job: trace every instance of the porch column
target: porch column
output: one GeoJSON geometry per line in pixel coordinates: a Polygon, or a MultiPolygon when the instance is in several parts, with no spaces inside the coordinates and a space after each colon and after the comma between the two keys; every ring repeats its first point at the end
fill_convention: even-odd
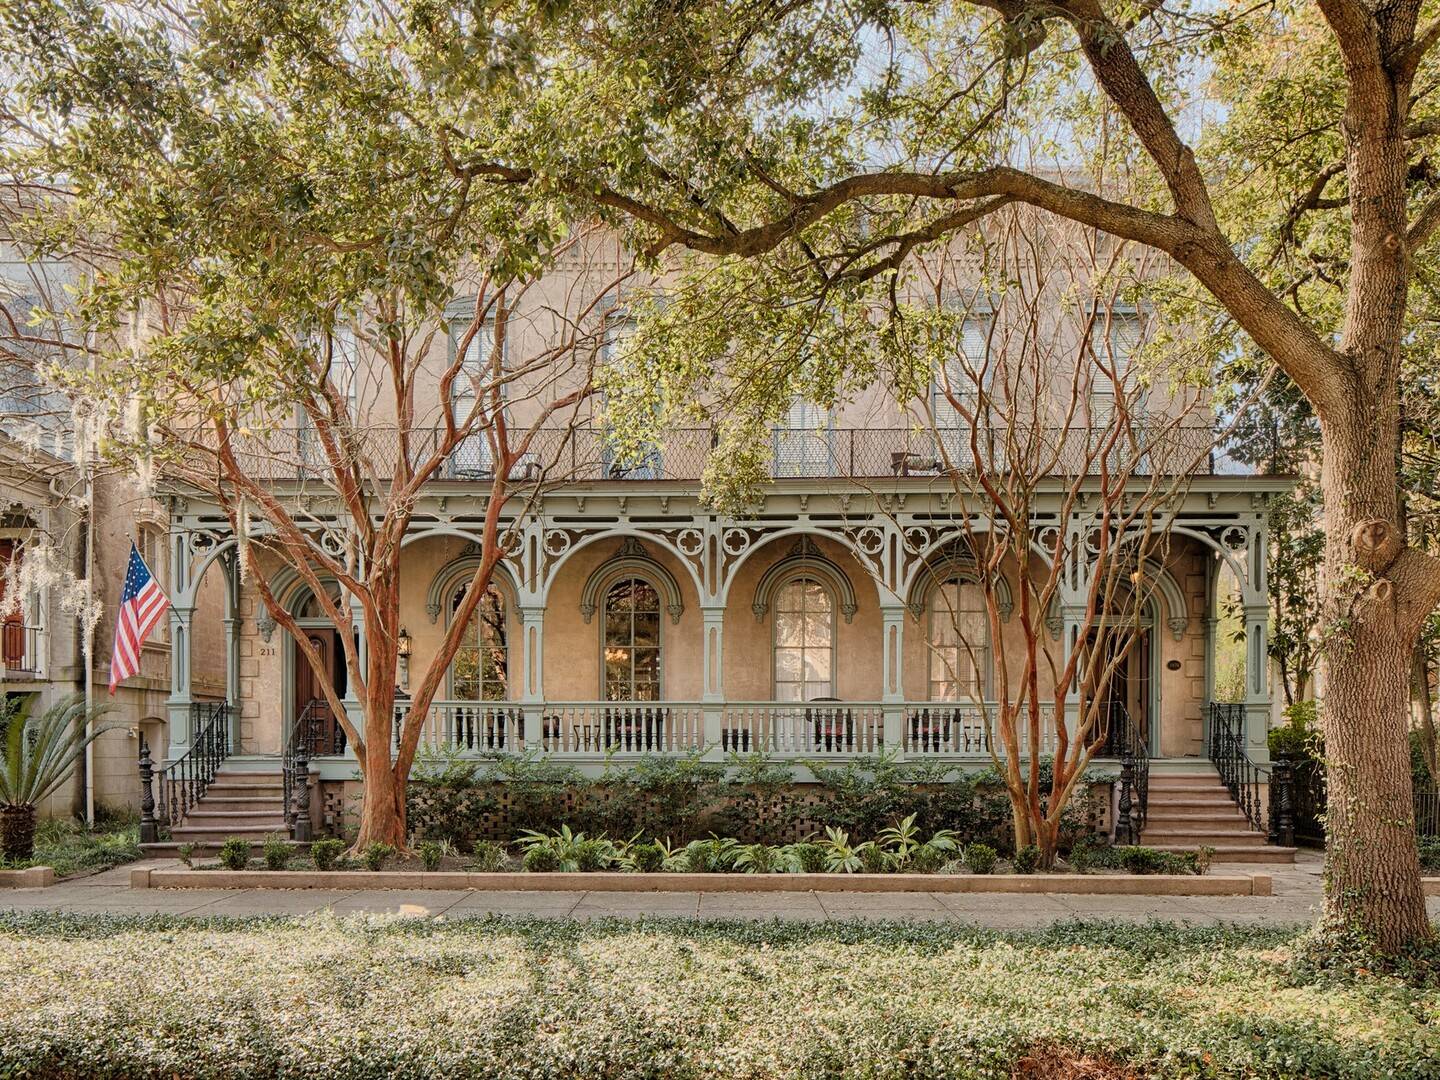
{"type": "MultiPolygon", "coordinates": [[[[1081,631],[1085,624],[1086,609],[1084,605],[1067,604],[1062,606],[1060,623],[1061,635],[1061,648],[1060,667],[1064,667],[1078,648],[1081,631]]],[[[1064,702],[1064,714],[1061,720],[1069,737],[1073,739],[1079,729],[1081,722],[1077,679],[1072,682],[1064,702]]]]}
{"type": "Polygon", "coordinates": [[[224,617],[225,637],[226,683],[225,698],[230,709],[231,743],[232,751],[239,752],[241,748],[240,655],[241,627],[240,580],[237,555],[233,549],[222,558],[225,586],[225,610],[224,617]]]}
{"type": "Polygon", "coordinates": [[[170,675],[171,690],[167,703],[168,735],[167,760],[174,760],[188,751],[192,734],[190,730],[193,695],[191,680],[191,631],[195,607],[194,584],[191,580],[191,556],[187,530],[171,528],[170,537],[169,583],[170,675]]]}
{"type": "MultiPolygon", "coordinates": [[[[365,671],[367,662],[367,646],[364,626],[363,607],[356,598],[351,597],[348,604],[351,630],[356,644],[357,660],[361,671],[365,671]]],[[[356,687],[347,670],[346,691],[341,700],[348,720],[359,731],[364,732],[364,719],[362,706],[356,694],[356,687]]],[[[346,756],[353,757],[355,752],[347,740],[346,756]]],[[[343,664],[345,655],[343,642],[339,659],[343,664]]]]}
{"type": "Polygon", "coordinates": [[[882,666],[883,744],[887,750],[892,750],[904,756],[904,707],[905,698],[903,677],[904,659],[903,643],[905,619],[909,610],[902,604],[882,605],[882,666]]]}
{"type": "Polygon", "coordinates": [[[723,663],[723,636],[725,609],[722,605],[702,605],[702,641],[703,663],[702,667],[703,745],[705,756],[715,760],[723,760],[724,688],[723,663]]]}
{"type": "Polygon", "coordinates": [[[1258,762],[1268,761],[1268,733],[1271,708],[1271,696],[1269,682],[1268,632],[1269,606],[1246,603],[1245,608],[1245,644],[1246,648],[1245,723],[1247,748],[1251,758],[1258,762]]]}
{"type": "Polygon", "coordinates": [[[530,741],[538,745],[541,740],[544,708],[543,667],[543,646],[545,609],[543,605],[525,605],[520,608],[523,664],[518,699],[524,719],[524,726],[521,749],[530,741]]]}

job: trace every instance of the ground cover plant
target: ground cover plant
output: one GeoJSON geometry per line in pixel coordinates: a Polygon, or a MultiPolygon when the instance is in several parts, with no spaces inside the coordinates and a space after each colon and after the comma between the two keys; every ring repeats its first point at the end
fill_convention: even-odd
{"type": "Polygon", "coordinates": [[[7,861],[0,857],[0,869],[22,869],[29,866],[50,866],[59,877],[88,873],[121,865],[140,858],[138,824],[132,818],[101,817],[92,829],[72,819],[43,819],[37,823],[32,857],[23,860],[7,861]]]}
{"type": "Polygon", "coordinates": [[[0,923],[0,1075],[171,1075],[183,1077],[508,1077],[517,1076],[1012,1077],[1027,1058],[1060,1065],[1050,1076],[1425,1077],[1440,1075],[1440,986],[1430,980],[1305,968],[1295,930],[1074,924],[1017,934],[917,923],[695,923],[674,921],[398,920],[386,917],[187,921],[173,918],[10,913],[0,923]],[[1106,1066],[1085,1075],[1065,1068],[1084,1059],[1106,1066]],[[135,995],[134,971],[146,971],[144,996],[135,995]]]}

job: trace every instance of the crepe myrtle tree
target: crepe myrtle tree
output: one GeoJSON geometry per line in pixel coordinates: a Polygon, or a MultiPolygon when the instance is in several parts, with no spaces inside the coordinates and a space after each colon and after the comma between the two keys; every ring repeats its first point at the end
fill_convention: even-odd
{"type": "MultiPolygon", "coordinates": [[[[132,461],[158,493],[202,494],[221,507],[237,540],[239,568],[311,669],[358,759],[364,786],[357,843],[406,843],[405,788],[427,712],[530,498],[559,477],[558,462],[585,464],[597,447],[572,441],[588,415],[594,363],[631,260],[595,227],[530,191],[478,183],[456,171],[452,145],[422,114],[427,104],[346,20],[263,32],[272,47],[257,52],[203,15],[155,11],[130,21],[114,10],[83,4],[6,8],[10,166],[26,186],[28,211],[15,221],[15,242],[28,257],[70,260],[80,268],[57,317],[86,329],[84,363],[52,366],[49,377],[105,414],[112,458],[132,461]],[[438,648],[414,674],[408,713],[396,719],[401,549],[421,492],[459,457],[485,482],[476,541],[482,553],[438,648]],[[278,567],[293,571],[335,628],[359,718],[349,717],[320,655],[269,583],[278,567]],[[307,35],[349,61],[314,65],[307,35]]],[[[466,113],[474,122],[488,105],[482,99],[466,113]]]]}

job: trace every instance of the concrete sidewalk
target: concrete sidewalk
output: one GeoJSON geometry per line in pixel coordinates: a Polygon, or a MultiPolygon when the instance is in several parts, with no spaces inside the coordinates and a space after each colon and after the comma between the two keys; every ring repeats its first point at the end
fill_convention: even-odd
{"type": "MultiPolygon", "coordinates": [[[[198,917],[307,914],[324,911],[455,918],[493,913],[562,918],[656,915],[709,918],[822,920],[852,918],[948,920],[1002,929],[1032,928],[1077,918],[1147,921],[1157,919],[1200,925],[1223,923],[1303,924],[1312,918],[1320,898],[1319,855],[1300,853],[1295,866],[1273,866],[1274,895],[1267,897],[1173,897],[998,894],[866,893],[724,893],[504,892],[423,890],[132,890],[127,883],[133,866],[175,866],[174,860],[150,860],[45,889],[19,889],[0,892],[0,909],[61,910],[69,912],[160,913],[198,917]]],[[[1255,867],[1215,865],[1215,873],[1248,872],[1255,867]]],[[[1428,900],[1432,917],[1440,917],[1440,896],[1428,900]]]]}

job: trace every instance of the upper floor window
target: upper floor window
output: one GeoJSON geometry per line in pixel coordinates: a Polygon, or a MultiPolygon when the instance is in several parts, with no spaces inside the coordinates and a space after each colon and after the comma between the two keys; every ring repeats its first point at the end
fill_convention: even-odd
{"type": "Polygon", "coordinates": [[[347,414],[352,420],[358,419],[360,368],[359,342],[354,327],[347,325],[338,325],[331,331],[330,381],[345,402],[347,414]]]}
{"type": "Polygon", "coordinates": [[[775,700],[801,702],[835,697],[835,602],[828,589],[816,578],[801,575],[784,584],[777,592],[774,608],[774,635],[773,676],[775,700]]]}
{"type": "Polygon", "coordinates": [[[604,700],[609,701],[658,701],[661,697],[661,604],[658,589],[645,578],[629,575],[609,585],[604,597],[602,632],[603,636],[602,655],[604,700]]]}
{"type": "MultiPolygon", "coordinates": [[[[460,358],[460,368],[450,388],[451,413],[457,425],[469,421],[476,408],[479,393],[489,380],[495,337],[494,320],[485,320],[466,341],[473,324],[472,320],[462,318],[451,323],[451,347],[456,353],[464,343],[464,351],[460,358]]],[[[452,465],[458,476],[489,476],[493,467],[491,447],[483,430],[476,430],[465,437],[452,453],[452,465]]],[[[506,394],[502,383],[501,394],[506,394]]]]}
{"type": "Polygon", "coordinates": [[[830,476],[833,464],[832,437],[832,418],[828,409],[802,399],[798,399],[790,405],[783,422],[774,429],[774,463],[776,477],[830,476]]]}
{"type": "Polygon", "coordinates": [[[982,585],[973,581],[953,578],[935,587],[929,603],[929,644],[930,650],[929,699],[933,701],[978,701],[986,698],[990,676],[990,626],[982,585]]]}
{"type": "Polygon", "coordinates": [[[1140,314],[1132,312],[1096,312],[1091,327],[1091,347],[1097,362],[1091,381],[1092,394],[1113,396],[1117,382],[1123,387],[1129,386],[1128,378],[1143,339],[1143,327],[1140,314]]]}
{"type": "MultiPolygon", "coordinates": [[[[462,701],[505,701],[509,695],[509,640],[505,600],[493,585],[481,597],[470,619],[451,665],[450,686],[452,699],[462,701]]],[[[451,617],[460,609],[465,597],[467,582],[456,589],[451,598],[451,617]]]]}

